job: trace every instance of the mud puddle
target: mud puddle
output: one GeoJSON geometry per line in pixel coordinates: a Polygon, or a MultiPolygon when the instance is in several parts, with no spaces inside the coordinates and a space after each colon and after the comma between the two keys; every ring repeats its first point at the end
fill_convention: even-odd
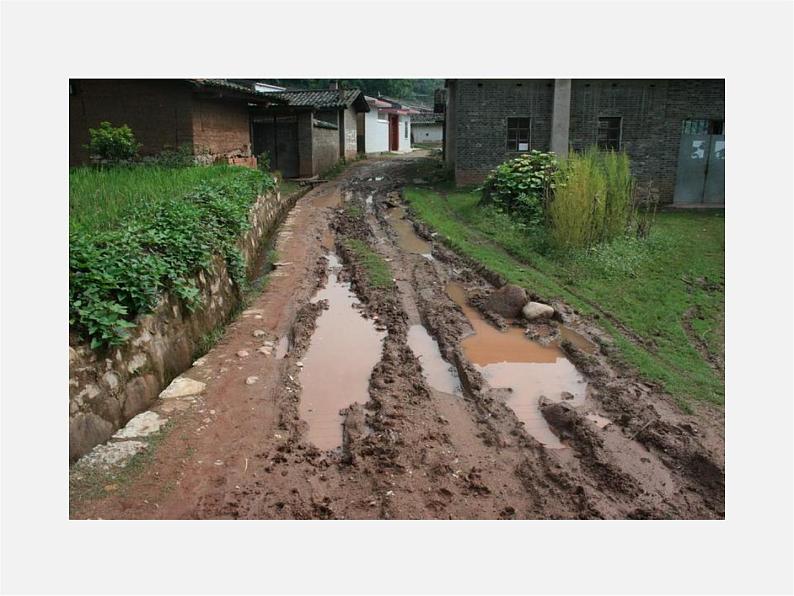
{"type": "Polygon", "coordinates": [[[579,349],[590,354],[597,352],[597,348],[596,344],[572,329],[563,325],[559,325],[558,329],[562,340],[566,340],[568,341],[579,349]]]}
{"type": "Polygon", "coordinates": [[[414,229],[413,224],[405,215],[405,211],[403,207],[393,207],[387,211],[386,217],[396,232],[398,237],[398,245],[405,251],[414,254],[418,254],[423,256],[428,259],[433,260],[431,243],[423,239],[417,235],[414,229]]]}
{"type": "Polygon", "coordinates": [[[461,307],[474,330],[474,334],[464,339],[461,346],[468,359],[476,366],[491,387],[512,389],[506,403],[524,424],[527,432],[548,448],[563,448],[564,446],[550,429],[539,409],[539,400],[542,395],[553,401],[569,400],[574,405],[581,404],[585,399],[586,383],[575,367],[557,346],[543,346],[526,338],[521,328],[512,327],[503,332],[489,324],[475,309],[468,305],[465,290],[457,283],[448,283],[447,292],[451,299],[461,307]]]}
{"type": "Polygon", "coordinates": [[[363,405],[369,398],[368,390],[369,380],[373,367],[381,359],[382,343],[386,333],[376,330],[371,320],[363,318],[355,306],[358,302],[348,283],[337,280],[341,265],[336,254],[328,254],[328,282],[312,299],[312,303],[326,299],[329,307],[320,314],[308,349],[303,358],[300,376],[302,391],[299,409],[301,418],[308,423],[307,440],[320,449],[327,450],[341,446],[343,416],[338,412],[356,402],[363,405]]]}
{"type": "Polygon", "coordinates": [[[408,345],[421,362],[423,373],[430,387],[437,391],[454,395],[461,395],[461,387],[458,375],[452,366],[443,359],[437,343],[430,335],[423,325],[413,325],[408,329],[407,339],[408,345]]]}

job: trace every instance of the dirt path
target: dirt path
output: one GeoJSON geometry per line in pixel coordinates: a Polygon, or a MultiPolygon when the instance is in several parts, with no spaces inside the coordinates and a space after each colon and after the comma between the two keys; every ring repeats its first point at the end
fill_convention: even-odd
{"type": "MultiPolygon", "coordinates": [[[[262,293],[228,329],[222,340],[184,376],[207,383],[203,395],[176,417],[149,459],[124,484],[106,486],[98,498],[72,497],[73,518],[399,518],[403,519],[622,518],[719,518],[724,516],[723,425],[717,417],[685,416],[656,388],[616,372],[601,349],[589,354],[564,341],[557,362],[573,363],[586,388],[575,401],[551,394],[542,403],[539,420],[561,445],[547,448],[517,412],[515,391],[488,385],[489,368],[471,362],[461,344],[472,334],[472,321],[447,293],[449,282],[461,285],[472,303],[493,290],[488,272],[480,272],[433,240],[429,231],[403,217],[399,190],[416,177],[417,156],[355,163],[336,181],[318,187],[301,198],[280,231],[276,246],[280,263],[262,293]],[[302,395],[301,377],[314,392],[322,350],[339,350],[338,365],[326,370],[328,395],[351,403],[359,379],[366,395],[329,420],[331,428],[342,426],[338,446],[321,451],[308,438],[316,428],[307,424],[314,395],[302,395]],[[351,333],[373,334],[382,350],[369,376],[345,381],[346,361],[357,357],[339,341],[344,334],[327,323],[338,309],[337,298],[356,308],[367,324],[348,327],[351,333]],[[373,260],[386,265],[386,280],[373,277],[373,260]],[[327,301],[312,301],[320,287],[327,301]]],[[[570,329],[592,340],[597,330],[568,311],[562,319],[570,329]]],[[[545,324],[529,328],[535,337],[554,334],[554,328],[545,324]]],[[[486,309],[482,316],[497,321],[486,309]]]]}

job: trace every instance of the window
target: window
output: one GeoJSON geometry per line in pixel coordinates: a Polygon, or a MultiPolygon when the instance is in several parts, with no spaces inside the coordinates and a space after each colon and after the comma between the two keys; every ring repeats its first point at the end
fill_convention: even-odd
{"type": "Polygon", "coordinates": [[[407,139],[409,135],[409,126],[408,121],[405,121],[404,126],[404,137],[407,139]]]}
{"type": "Polygon", "coordinates": [[[598,119],[597,144],[600,149],[609,150],[620,151],[621,147],[621,141],[622,117],[602,117],[598,119]]]}
{"type": "Polygon", "coordinates": [[[702,119],[688,119],[683,121],[682,128],[682,134],[711,134],[720,135],[724,134],[724,120],[720,119],[716,120],[702,119]]]}
{"type": "Polygon", "coordinates": [[[382,121],[386,121],[388,120],[388,116],[386,112],[382,110],[378,110],[377,113],[377,119],[382,121]]]}
{"type": "Polygon", "coordinates": [[[507,118],[507,127],[506,150],[510,152],[522,152],[529,151],[530,139],[530,118],[507,118]]]}

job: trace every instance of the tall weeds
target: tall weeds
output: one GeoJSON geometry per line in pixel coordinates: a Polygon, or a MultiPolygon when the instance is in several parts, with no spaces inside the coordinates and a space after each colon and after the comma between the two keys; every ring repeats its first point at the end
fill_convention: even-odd
{"type": "Polygon", "coordinates": [[[580,248],[611,240],[625,233],[632,219],[634,182],[630,172],[629,158],[624,154],[611,152],[605,153],[592,148],[582,153],[571,153],[556,175],[554,197],[549,207],[549,216],[552,240],[560,248],[580,248]]]}

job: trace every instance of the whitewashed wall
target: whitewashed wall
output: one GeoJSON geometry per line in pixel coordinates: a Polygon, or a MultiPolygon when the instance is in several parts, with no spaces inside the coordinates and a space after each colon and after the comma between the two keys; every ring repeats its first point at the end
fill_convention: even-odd
{"type": "Polygon", "coordinates": [[[372,108],[369,112],[365,113],[365,152],[368,154],[388,151],[388,120],[379,121],[376,108],[372,108]]]}
{"type": "Polygon", "coordinates": [[[429,123],[427,124],[412,124],[412,128],[414,140],[415,143],[439,142],[443,141],[443,126],[439,123],[429,123]]]}
{"type": "Polygon", "coordinates": [[[411,119],[409,115],[399,115],[399,141],[398,152],[406,152],[411,151],[411,119]],[[407,128],[407,135],[406,132],[406,126],[407,128]]]}

